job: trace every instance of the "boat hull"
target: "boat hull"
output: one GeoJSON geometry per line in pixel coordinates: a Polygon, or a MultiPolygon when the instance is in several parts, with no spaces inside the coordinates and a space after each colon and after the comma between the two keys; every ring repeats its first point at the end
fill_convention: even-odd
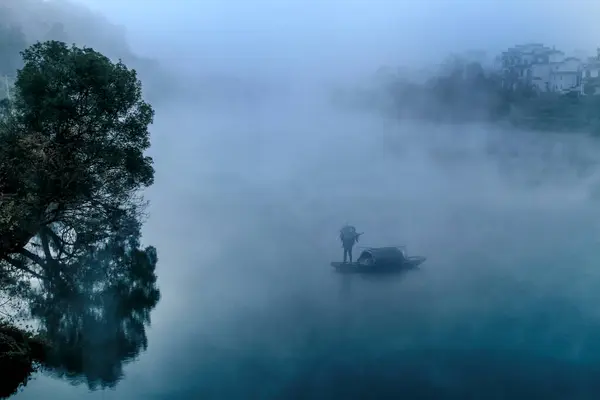
{"type": "Polygon", "coordinates": [[[364,263],[352,262],[354,263],[335,262],[331,262],[331,266],[338,272],[343,273],[383,273],[398,272],[420,268],[418,267],[425,262],[426,257],[418,256],[411,256],[413,257],[408,257],[404,260],[399,262],[393,262],[377,263],[370,265],[364,263]]]}

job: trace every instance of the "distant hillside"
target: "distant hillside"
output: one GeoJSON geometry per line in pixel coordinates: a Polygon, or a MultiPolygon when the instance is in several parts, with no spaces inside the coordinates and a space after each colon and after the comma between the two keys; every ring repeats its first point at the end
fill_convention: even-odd
{"type": "Polygon", "coordinates": [[[143,82],[146,94],[151,96],[155,92],[162,91],[170,86],[164,82],[171,79],[157,61],[137,55],[129,45],[125,27],[111,23],[106,17],[83,6],[66,0],[2,0],[0,7],[0,75],[13,75],[20,64],[19,51],[36,41],[57,40],[76,45],[91,47],[114,60],[120,59],[129,67],[137,70],[143,82]]]}

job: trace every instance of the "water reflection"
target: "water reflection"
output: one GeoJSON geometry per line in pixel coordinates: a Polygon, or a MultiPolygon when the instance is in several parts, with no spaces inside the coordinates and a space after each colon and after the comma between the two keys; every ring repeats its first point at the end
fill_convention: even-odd
{"type": "Polygon", "coordinates": [[[346,357],[333,357],[322,358],[317,362],[308,362],[292,374],[293,378],[282,389],[276,398],[296,399],[317,398],[366,398],[457,399],[473,398],[490,399],[595,399],[600,388],[597,366],[584,365],[541,355],[491,350],[439,349],[415,349],[393,352],[377,357],[367,357],[354,354],[346,357]]]}
{"type": "Polygon", "coordinates": [[[46,367],[53,374],[68,379],[74,383],[86,383],[90,389],[114,387],[123,376],[123,364],[136,358],[148,345],[145,328],[150,324],[150,313],[160,300],[160,292],[157,287],[155,271],[157,262],[157,250],[152,246],[140,250],[138,234],[114,239],[100,249],[95,249],[65,267],[68,278],[56,278],[45,282],[30,294],[29,299],[31,315],[39,324],[40,331],[52,345],[46,360],[46,367]]]}
{"type": "Polygon", "coordinates": [[[421,272],[419,269],[412,270],[410,269],[395,269],[374,273],[364,273],[350,272],[344,273],[333,271],[332,272],[339,281],[339,296],[341,300],[350,300],[353,293],[353,288],[356,284],[352,281],[360,281],[358,284],[362,287],[368,289],[371,287],[363,285],[371,283],[380,287],[381,285],[399,287],[402,285],[402,281],[410,275],[421,272]]]}

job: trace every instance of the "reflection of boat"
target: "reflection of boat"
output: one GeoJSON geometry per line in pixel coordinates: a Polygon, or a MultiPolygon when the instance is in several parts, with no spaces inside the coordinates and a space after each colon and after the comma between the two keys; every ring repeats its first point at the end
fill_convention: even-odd
{"type": "Polygon", "coordinates": [[[403,248],[396,247],[382,247],[378,248],[370,248],[363,250],[356,262],[352,263],[332,262],[331,264],[338,272],[353,273],[364,273],[393,272],[418,268],[426,259],[426,257],[420,256],[408,256],[403,248]]]}

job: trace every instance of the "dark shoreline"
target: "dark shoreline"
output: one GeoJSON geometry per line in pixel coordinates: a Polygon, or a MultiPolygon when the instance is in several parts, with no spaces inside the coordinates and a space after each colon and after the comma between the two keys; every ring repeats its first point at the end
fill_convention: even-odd
{"type": "Polygon", "coordinates": [[[41,337],[36,336],[25,330],[4,322],[0,322],[0,370],[2,374],[2,378],[0,386],[0,398],[6,398],[12,396],[18,391],[20,387],[25,386],[32,374],[38,370],[44,364],[49,346],[41,337]]]}

